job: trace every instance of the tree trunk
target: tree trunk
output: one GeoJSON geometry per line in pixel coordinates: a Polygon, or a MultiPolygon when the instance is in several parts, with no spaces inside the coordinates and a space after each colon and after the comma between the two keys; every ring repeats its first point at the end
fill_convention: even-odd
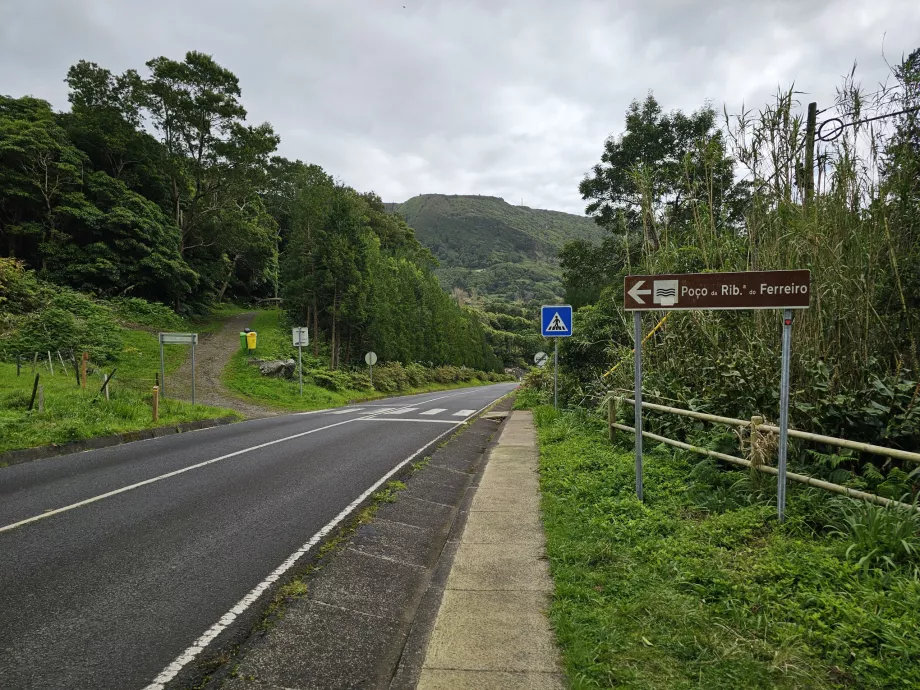
{"type": "Polygon", "coordinates": [[[226,290],[235,270],[236,265],[240,257],[238,255],[234,257],[227,275],[224,280],[218,295],[218,301],[219,303],[223,301],[224,295],[226,290]]]}
{"type": "Polygon", "coordinates": [[[352,338],[351,327],[349,326],[347,339],[346,352],[346,366],[351,360],[351,352],[352,338]]]}
{"type": "Polygon", "coordinates": [[[318,357],[319,351],[318,315],[318,309],[316,296],[314,292],[312,309],[313,313],[314,348],[314,357],[318,357]]]}
{"type": "Polygon", "coordinates": [[[337,333],[336,325],[337,317],[337,287],[334,293],[332,313],[331,335],[330,342],[331,346],[330,359],[330,369],[335,370],[337,365],[337,359],[336,355],[337,351],[336,343],[337,333]]]}

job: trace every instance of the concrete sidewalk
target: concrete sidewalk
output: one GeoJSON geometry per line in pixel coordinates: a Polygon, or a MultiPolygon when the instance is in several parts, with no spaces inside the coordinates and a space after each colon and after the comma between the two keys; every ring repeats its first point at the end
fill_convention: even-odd
{"type": "Polygon", "coordinates": [[[553,633],[546,615],[553,586],[544,554],[545,542],[539,511],[538,452],[531,412],[513,411],[490,454],[470,511],[449,576],[425,656],[417,688],[423,690],[469,688],[483,689],[566,688],[553,633]]]}

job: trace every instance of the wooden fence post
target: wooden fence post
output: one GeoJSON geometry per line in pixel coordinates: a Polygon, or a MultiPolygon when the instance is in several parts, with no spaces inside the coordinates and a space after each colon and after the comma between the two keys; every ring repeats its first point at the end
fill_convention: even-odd
{"type": "Polygon", "coordinates": [[[40,374],[36,373],[34,381],[32,394],[28,408],[28,412],[33,409],[36,397],[39,384],[40,374]]]}
{"type": "Polygon", "coordinates": [[[41,414],[44,412],[44,387],[40,385],[38,388],[38,410],[41,414]]]}
{"type": "Polygon", "coordinates": [[[608,438],[611,443],[614,442],[615,434],[615,429],[612,425],[616,422],[616,410],[613,397],[608,398],[607,422],[608,426],[608,438]]]}
{"type": "Polygon", "coordinates": [[[88,353],[84,351],[82,356],[81,367],[81,387],[84,391],[86,389],[87,379],[87,375],[88,353]]]}
{"type": "Polygon", "coordinates": [[[152,396],[152,411],[153,421],[156,422],[158,421],[159,393],[159,386],[154,386],[152,396]]]}

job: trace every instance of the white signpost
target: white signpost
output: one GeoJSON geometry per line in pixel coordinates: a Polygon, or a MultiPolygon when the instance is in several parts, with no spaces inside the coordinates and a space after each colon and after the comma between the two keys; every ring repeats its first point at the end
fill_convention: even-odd
{"type": "Polygon", "coordinates": [[[547,364],[548,360],[548,356],[546,352],[541,351],[535,354],[534,361],[537,367],[543,367],[547,364]]]}
{"type": "Polygon", "coordinates": [[[372,351],[365,354],[365,361],[369,367],[370,383],[373,388],[373,378],[372,374],[373,370],[373,366],[378,360],[376,353],[372,351]]]}
{"type": "Polygon", "coordinates": [[[299,385],[300,397],[303,393],[302,362],[302,346],[309,345],[308,328],[306,327],[296,327],[292,329],[292,337],[293,345],[298,348],[298,361],[299,385]]]}
{"type": "Polygon", "coordinates": [[[195,351],[195,347],[198,341],[198,333],[168,333],[159,332],[160,358],[160,372],[161,376],[160,387],[160,393],[165,399],[165,360],[163,346],[167,344],[190,345],[191,349],[192,379],[191,380],[191,402],[195,405],[195,372],[196,366],[195,351]]]}

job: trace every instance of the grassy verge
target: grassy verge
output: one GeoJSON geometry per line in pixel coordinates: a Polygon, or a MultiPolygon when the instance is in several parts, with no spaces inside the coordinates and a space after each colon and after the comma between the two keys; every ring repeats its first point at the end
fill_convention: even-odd
{"type": "Polygon", "coordinates": [[[572,685],[577,688],[622,686],[640,688],[899,688],[920,686],[920,585],[914,564],[891,564],[876,568],[860,567],[853,553],[854,535],[835,534],[822,526],[848,504],[811,489],[790,488],[787,524],[777,525],[768,485],[759,487],[746,474],[719,470],[710,462],[658,448],[648,452],[645,469],[645,504],[634,498],[634,459],[630,450],[609,444],[602,422],[540,406],[534,412],[539,431],[544,518],[555,594],[550,613],[572,685]]]}
{"type": "MultiPolygon", "coordinates": [[[[0,363],[0,452],[49,444],[58,444],[100,436],[237,414],[233,411],[168,399],[160,401],[158,424],[152,421],[152,390],[159,367],[159,351],[155,324],[151,322],[142,330],[120,329],[121,347],[114,360],[98,367],[92,366],[86,391],[79,389],[72,363],[63,368],[56,354],[52,353],[53,375],[46,359],[38,362],[36,369],[44,390],[45,412],[27,411],[35,376],[31,361],[23,365],[21,375],[17,377],[15,364],[0,363]],[[110,400],[100,394],[104,374],[111,373],[114,368],[115,374],[110,387],[110,400]]],[[[221,315],[193,323],[177,322],[162,325],[163,330],[189,329],[204,332],[219,327],[221,315]]],[[[169,347],[164,350],[167,371],[177,370],[187,355],[187,348],[169,347]]]]}
{"type": "MultiPolygon", "coordinates": [[[[345,386],[337,389],[332,389],[318,385],[311,379],[310,370],[325,367],[325,360],[313,359],[310,348],[304,348],[304,376],[303,397],[300,393],[298,381],[262,376],[256,366],[248,364],[249,354],[241,351],[235,354],[223,372],[222,383],[237,396],[249,402],[277,409],[295,411],[306,411],[341,406],[357,402],[363,402],[400,395],[408,395],[486,385],[490,382],[474,379],[470,381],[445,384],[431,383],[416,387],[409,387],[396,391],[380,391],[369,388],[353,388],[345,386]]],[[[286,358],[292,355],[290,332],[282,329],[280,323],[280,311],[262,311],[254,318],[252,329],[258,333],[258,347],[252,356],[265,359],[286,358]]],[[[296,348],[293,355],[296,360],[296,348]]]]}

